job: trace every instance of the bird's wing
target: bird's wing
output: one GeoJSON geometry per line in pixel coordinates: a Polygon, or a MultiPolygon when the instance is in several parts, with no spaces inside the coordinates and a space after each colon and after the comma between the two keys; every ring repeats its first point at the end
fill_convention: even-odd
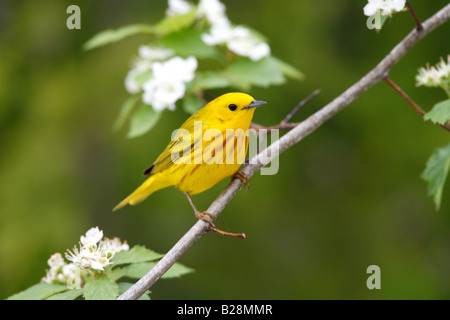
{"type": "Polygon", "coordinates": [[[198,153],[194,151],[201,148],[202,132],[203,126],[194,126],[195,115],[189,118],[183,125],[172,134],[172,138],[170,143],[149,168],[145,170],[143,174],[149,176],[165,170],[172,167],[172,166],[184,163],[192,163],[194,154],[198,153]]]}

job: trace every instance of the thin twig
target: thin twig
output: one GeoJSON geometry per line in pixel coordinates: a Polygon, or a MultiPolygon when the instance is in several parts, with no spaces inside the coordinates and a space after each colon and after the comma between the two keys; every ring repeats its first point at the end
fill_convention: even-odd
{"type": "Polygon", "coordinates": [[[387,83],[403,98],[410,104],[419,115],[423,116],[427,113],[417,105],[396,83],[392,82],[394,81],[388,76],[386,76],[385,81],[387,83]]]}
{"type": "Polygon", "coordinates": [[[302,107],[320,93],[320,89],[317,89],[314,91],[307,97],[298,104],[286,117],[282,120],[280,124],[285,124],[289,122],[290,120],[300,109],[302,107]]]}
{"type": "MultiPolygon", "coordinates": [[[[450,18],[450,4],[449,4],[423,23],[423,31],[419,33],[415,31],[410,33],[373,69],[339,96],[291,130],[260,153],[253,157],[250,162],[242,167],[241,171],[250,177],[257,171],[267,164],[280,154],[303,139],[344,108],[375,84],[383,80],[386,73],[414,46],[423,38],[439,26],[445,23],[450,18]]],[[[136,299],[142,295],[199,239],[208,231],[208,223],[198,220],[193,226],[155,266],[145,275],[117,299],[123,300],[136,299]]],[[[218,216],[239,190],[243,183],[238,179],[233,179],[231,183],[225,188],[208,209],[208,213],[212,214],[214,219],[218,216]]]]}
{"type": "Polygon", "coordinates": [[[270,132],[270,131],[275,129],[280,130],[284,130],[291,129],[297,126],[300,122],[294,123],[289,123],[289,121],[300,109],[301,108],[313,98],[320,93],[320,89],[316,89],[316,90],[312,92],[309,96],[304,99],[299,103],[294,108],[279,124],[267,127],[253,122],[251,123],[250,128],[255,130],[257,134],[258,132],[263,129],[267,131],[265,132],[270,132]]]}
{"type": "Polygon", "coordinates": [[[406,3],[408,10],[411,14],[416,22],[418,32],[423,30],[423,26],[420,20],[417,16],[414,10],[409,1],[410,0],[407,0],[406,3]]]}
{"type": "MultiPolygon", "coordinates": [[[[417,105],[401,88],[388,76],[386,76],[384,80],[387,83],[403,98],[410,104],[417,113],[423,117],[426,113],[426,112],[417,105]]],[[[449,126],[445,124],[438,124],[439,126],[448,131],[450,131],[450,126],[449,126]]]]}
{"type": "Polygon", "coordinates": [[[254,129],[258,135],[258,132],[263,129],[267,131],[265,132],[270,132],[270,131],[275,129],[280,130],[288,130],[292,129],[298,125],[300,124],[300,122],[292,123],[282,123],[275,125],[266,127],[266,126],[261,125],[252,122],[250,126],[250,129],[254,129]]]}

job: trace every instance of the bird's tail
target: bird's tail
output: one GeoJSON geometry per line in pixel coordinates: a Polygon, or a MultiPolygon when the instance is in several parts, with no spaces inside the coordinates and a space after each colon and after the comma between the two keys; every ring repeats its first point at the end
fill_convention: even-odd
{"type": "Polygon", "coordinates": [[[127,197],[114,207],[113,211],[115,211],[127,205],[127,204],[134,205],[140,203],[148,197],[154,192],[158,190],[168,186],[167,184],[161,183],[163,181],[157,181],[160,179],[156,179],[155,180],[156,176],[150,176],[146,181],[127,197]]]}

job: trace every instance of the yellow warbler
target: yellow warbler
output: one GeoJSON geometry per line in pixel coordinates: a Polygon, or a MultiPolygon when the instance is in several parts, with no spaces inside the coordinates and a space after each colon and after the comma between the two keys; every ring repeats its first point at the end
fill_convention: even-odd
{"type": "Polygon", "coordinates": [[[184,192],[194,210],[197,217],[210,224],[210,230],[220,234],[244,238],[246,234],[237,234],[225,232],[215,228],[210,219],[211,215],[206,212],[201,212],[197,210],[190,196],[207,190],[226,177],[233,175],[247,184],[249,179],[244,173],[237,172],[245,157],[248,146],[248,132],[255,108],[267,103],[256,100],[246,93],[227,93],[210,102],[186,120],[184,124],[172,134],[172,140],[151,166],[143,173],[148,176],[147,180],[113,209],[114,211],[128,204],[133,205],[143,201],[155,191],[172,186],[184,192]]]}

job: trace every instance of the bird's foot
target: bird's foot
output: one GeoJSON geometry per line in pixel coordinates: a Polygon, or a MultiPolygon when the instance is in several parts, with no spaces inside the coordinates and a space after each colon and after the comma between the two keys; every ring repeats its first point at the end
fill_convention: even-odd
{"type": "Polygon", "coordinates": [[[195,214],[198,219],[208,223],[209,226],[209,230],[216,233],[221,235],[226,236],[244,239],[246,238],[246,234],[244,233],[233,233],[224,231],[216,228],[212,220],[214,217],[213,215],[207,212],[204,212],[196,211],[195,214]]]}
{"type": "Polygon", "coordinates": [[[250,178],[244,173],[242,171],[238,171],[233,175],[233,179],[239,179],[246,187],[248,192],[250,186],[249,181],[250,178]]]}

